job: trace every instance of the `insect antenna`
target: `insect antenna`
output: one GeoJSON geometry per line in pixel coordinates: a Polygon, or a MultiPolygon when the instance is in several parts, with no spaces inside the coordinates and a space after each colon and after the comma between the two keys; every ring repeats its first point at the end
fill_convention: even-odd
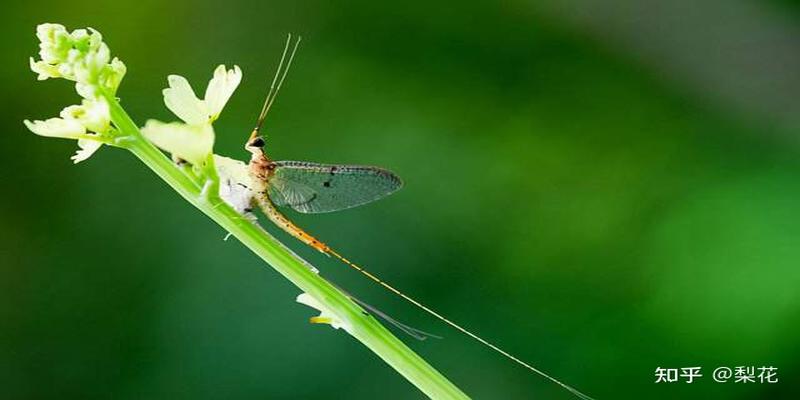
{"type": "Polygon", "coordinates": [[[280,89],[286,77],[301,40],[302,40],[302,36],[298,36],[288,60],[285,69],[284,64],[288,51],[291,46],[292,34],[288,34],[284,49],[264,103],[259,116],[255,127],[251,135],[250,140],[257,136],[280,89]]]}
{"type": "Polygon", "coordinates": [[[459,331],[516,363],[547,379],[563,388],[579,398],[585,400],[594,400],[593,398],[566,384],[520,359],[464,328],[395,288],[363,268],[349,260],[332,249],[328,248],[326,253],[331,255],[350,267],[351,267],[391,292],[459,331]]]}

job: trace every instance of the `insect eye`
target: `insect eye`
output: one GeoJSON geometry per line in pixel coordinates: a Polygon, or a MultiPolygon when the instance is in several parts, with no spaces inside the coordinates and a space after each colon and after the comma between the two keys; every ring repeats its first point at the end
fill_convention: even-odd
{"type": "Polygon", "coordinates": [[[259,148],[264,147],[265,143],[262,137],[258,136],[260,137],[256,137],[250,144],[250,146],[259,148]]]}

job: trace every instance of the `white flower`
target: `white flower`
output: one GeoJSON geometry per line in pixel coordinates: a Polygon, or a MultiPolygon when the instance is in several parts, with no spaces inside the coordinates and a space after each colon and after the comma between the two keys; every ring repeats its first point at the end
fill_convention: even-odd
{"type": "Polygon", "coordinates": [[[110,118],[108,104],[103,100],[86,100],[85,98],[80,106],[75,105],[64,108],[60,114],[61,118],[76,120],[82,124],[87,130],[99,133],[107,132],[110,126],[110,118]]]}
{"type": "Polygon", "coordinates": [[[86,133],[86,129],[79,121],[59,118],[51,118],[46,120],[33,120],[35,121],[24,120],[25,125],[34,133],[41,136],[50,137],[56,137],[73,139],[77,139],[86,133]]]}
{"type": "Polygon", "coordinates": [[[141,130],[145,137],[158,147],[163,149],[178,157],[187,161],[195,165],[199,165],[203,164],[213,148],[214,138],[213,128],[208,124],[191,125],[178,122],[174,122],[166,123],[155,120],[148,120],[145,125],[141,130]]]}
{"type": "Polygon", "coordinates": [[[81,105],[68,106],[61,111],[60,118],[51,118],[46,120],[24,121],[25,125],[34,133],[41,136],[74,139],[78,140],[79,149],[71,159],[76,163],[85,160],[101,147],[102,143],[107,139],[105,135],[111,131],[108,105],[103,99],[91,100],[84,99],[81,105]]]}
{"type": "Polygon", "coordinates": [[[349,333],[353,332],[350,323],[337,317],[334,313],[315,298],[307,293],[303,293],[297,296],[296,301],[300,303],[316,309],[321,312],[319,316],[310,318],[310,322],[315,323],[323,323],[331,325],[334,329],[338,329],[342,328],[349,333]]]}
{"type": "Polygon", "coordinates": [[[169,75],[168,82],[170,87],[163,90],[165,104],[173,113],[187,123],[192,124],[210,123],[216,120],[227,102],[241,81],[242,74],[240,69],[237,65],[231,70],[226,70],[225,65],[220,65],[215,69],[214,74],[206,89],[204,99],[198,99],[188,82],[184,77],[177,75],[169,75]]]}
{"type": "Polygon", "coordinates": [[[203,100],[198,98],[188,82],[184,77],[177,75],[168,76],[169,87],[163,90],[165,106],[184,122],[164,123],[150,119],[142,129],[143,135],[160,148],[170,153],[188,161],[194,165],[201,165],[212,152],[214,141],[214,132],[211,124],[216,120],[227,102],[241,81],[241,71],[237,65],[232,70],[227,70],[223,64],[215,69],[214,74],[208,85],[203,100]]]}
{"type": "Polygon", "coordinates": [[[61,77],[59,70],[59,66],[55,65],[49,64],[43,61],[36,61],[31,57],[29,60],[30,67],[32,71],[38,74],[37,79],[40,80],[45,80],[49,78],[56,78],[61,77]]]}
{"type": "Polygon", "coordinates": [[[37,31],[36,35],[40,42],[39,46],[40,48],[39,54],[43,62],[48,63],[56,63],[66,58],[67,53],[72,46],[72,39],[70,35],[67,31],[64,26],[57,24],[44,23],[37,26],[37,31]]]}
{"type": "Polygon", "coordinates": [[[96,151],[102,146],[102,143],[100,142],[88,139],[79,139],[78,142],[79,150],[70,158],[76,164],[87,159],[96,151]]]}

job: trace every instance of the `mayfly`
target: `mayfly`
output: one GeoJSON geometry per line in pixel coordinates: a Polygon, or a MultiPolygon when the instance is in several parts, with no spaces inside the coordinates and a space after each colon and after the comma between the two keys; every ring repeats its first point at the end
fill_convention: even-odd
{"type": "Polygon", "coordinates": [[[291,38],[289,34],[280,61],[255,127],[244,147],[252,154],[248,167],[251,182],[255,187],[250,188],[255,195],[255,200],[266,216],[275,224],[291,235],[307,245],[346,264],[386,289],[468,336],[526,368],[550,380],[583,399],[591,398],[476,335],[395,288],[368,271],[344,257],[327,245],[299,227],[277,209],[282,206],[307,214],[334,212],[354,207],[374,201],[389,195],[400,189],[403,184],[400,178],[386,169],[370,166],[323,164],[299,161],[274,161],[263,151],[266,143],[260,131],[290,68],[301,39],[296,40],[290,54],[291,38]]]}

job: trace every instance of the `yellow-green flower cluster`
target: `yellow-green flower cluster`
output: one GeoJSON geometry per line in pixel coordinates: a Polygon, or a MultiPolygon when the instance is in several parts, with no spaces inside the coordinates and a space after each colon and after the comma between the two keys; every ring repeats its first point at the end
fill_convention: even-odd
{"type": "Polygon", "coordinates": [[[116,57],[111,60],[109,47],[103,42],[101,33],[91,28],[77,29],[69,33],[63,25],[46,23],[37,26],[37,36],[40,41],[39,62],[30,57],[30,68],[38,74],[38,80],[44,80],[50,78],[64,78],[76,82],[76,90],[83,98],[92,99],[98,96],[96,89],[102,89],[113,95],[116,91],[126,71],[124,63],[116,57]]]}
{"type": "Polygon", "coordinates": [[[33,132],[41,136],[74,139],[78,140],[79,149],[72,158],[75,163],[85,160],[105,143],[112,143],[114,130],[111,124],[109,109],[103,94],[114,95],[126,71],[124,63],[116,58],[111,59],[109,47],[103,42],[101,33],[91,28],[79,29],[69,32],[62,25],[45,23],[37,27],[36,34],[40,42],[39,60],[30,59],[30,67],[37,74],[40,81],[50,78],[63,78],[75,82],[77,92],[83,99],[80,105],[68,106],[62,110],[59,117],[44,120],[24,121],[25,125],[33,132]]]}

